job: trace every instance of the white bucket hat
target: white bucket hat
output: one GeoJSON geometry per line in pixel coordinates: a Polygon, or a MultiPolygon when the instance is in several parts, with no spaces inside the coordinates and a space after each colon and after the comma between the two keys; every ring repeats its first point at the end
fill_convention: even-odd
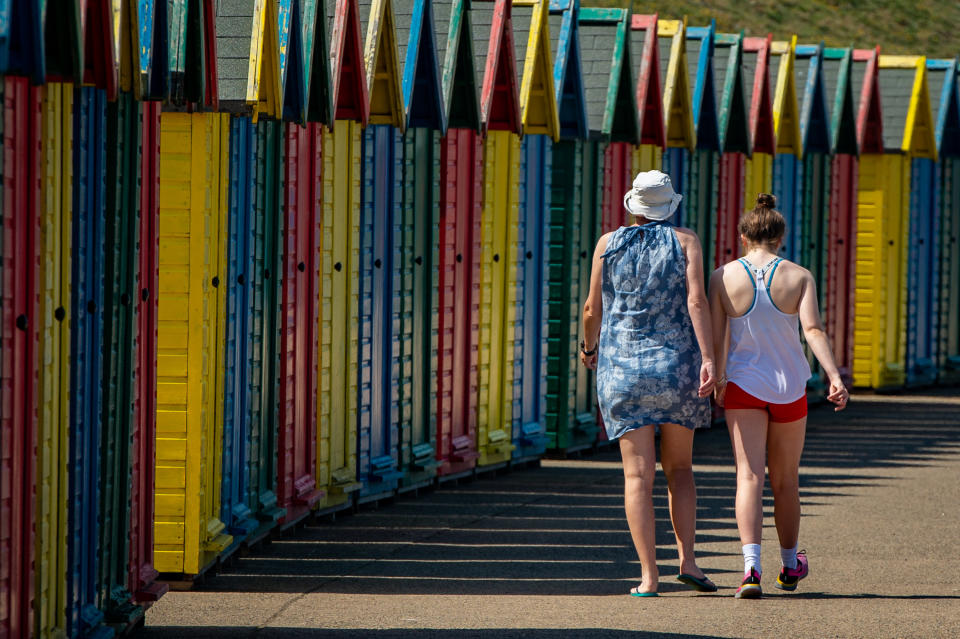
{"type": "Polygon", "coordinates": [[[666,220],[673,215],[682,199],[682,195],[675,193],[669,176],[657,170],[638,173],[633,182],[632,189],[625,193],[623,200],[624,206],[630,214],[654,221],[666,220]]]}

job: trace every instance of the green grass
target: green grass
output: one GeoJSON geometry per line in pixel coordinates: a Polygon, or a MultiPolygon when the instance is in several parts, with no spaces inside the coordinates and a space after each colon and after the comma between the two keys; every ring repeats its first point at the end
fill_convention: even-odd
{"type": "MultiPolygon", "coordinates": [[[[662,19],[679,19],[687,15],[689,26],[705,26],[714,17],[719,32],[736,33],[742,31],[751,36],[764,36],[771,32],[776,40],[785,40],[796,33],[801,44],[816,44],[822,40],[827,46],[854,46],[858,48],[871,48],[880,44],[882,53],[920,55],[939,58],[953,58],[960,54],[960,3],[956,0],[785,0],[677,0],[659,3],[633,0],[633,13],[648,14],[658,12],[662,19]]],[[[626,6],[629,0],[581,0],[582,6],[626,6]]]]}

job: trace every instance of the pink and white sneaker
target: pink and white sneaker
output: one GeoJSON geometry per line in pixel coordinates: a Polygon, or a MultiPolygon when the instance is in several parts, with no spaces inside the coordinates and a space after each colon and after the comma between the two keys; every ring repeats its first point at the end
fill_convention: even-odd
{"type": "Polygon", "coordinates": [[[775,584],[778,589],[789,591],[795,591],[799,581],[804,578],[809,574],[809,566],[805,551],[799,551],[797,554],[797,566],[793,569],[789,569],[782,567],[775,584]]]}

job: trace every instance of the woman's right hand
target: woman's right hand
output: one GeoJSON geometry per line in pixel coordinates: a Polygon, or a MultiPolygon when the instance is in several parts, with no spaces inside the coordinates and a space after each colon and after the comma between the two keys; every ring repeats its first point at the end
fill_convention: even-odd
{"type": "Polygon", "coordinates": [[[829,401],[835,404],[835,412],[839,412],[845,408],[849,399],[849,393],[841,380],[838,378],[831,381],[827,397],[829,401]]]}
{"type": "Polygon", "coordinates": [[[716,402],[719,407],[723,407],[724,403],[725,393],[727,385],[727,381],[724,375],[724,377],[717,381],[714,390],[714,398],[716,402]]]}

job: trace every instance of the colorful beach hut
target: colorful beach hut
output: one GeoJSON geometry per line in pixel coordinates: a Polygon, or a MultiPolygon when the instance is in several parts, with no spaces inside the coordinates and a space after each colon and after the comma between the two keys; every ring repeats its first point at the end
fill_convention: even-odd
{"type": "Polygon", "coordinates": [[[753,155],[745,160],[744,195],[744,209],[752,208],[751,203],[758,193],[769,193],[772,189],[772,172],[775,147],[774,122],[772,104],[773,97],[769,71],[772,34],[764,38],[750,37],[744,38],[741,64],[748,107],[748,122],[753,155]]]}
{"type": "Polygon", "coordinates": [[[519,218],[515,311],[519,329],[516,335],[514,373],[521,383],[514,386],[514,405],[520,408],[512,414],[513,460],[520,461],[538,458],[546,449],[547,321],[548,317],[547,228],[550,222],[552,147],[559,134],[558,112],[554,84],[554,69],[549,28],[549,0],[514,0],[512,12],[513,37],[520,101],[522,130],[519,196],[519,218]]]}
{"type": "Polygon", "coordinates": [[[0,417],[0,436],[4,444],[0,452],[0,508],[4,514],[0,522],[0,635],[29,636],[34,629],[34,521],[36,482],[38,363],[37,343],[41,329],[39,264],[41,260],[41,215],[41,119],[42,89],[31,86],[28,78],[7,76],[3,80],[4,119],[7,125],[3,129],[4,182],[2,215],[2,304],[0,331],[0,396],[4,408],[0,417]]]}
{"type": "Polygon", "coordinates": [[[104,219],[105,213],[106,94],[93,86],[74,90],[73,119],[73,212],[71,297],[70,445],[68,489],[68,508],[67,635],[85,633],[109,637],[107,628],[100,629],[104,616],[97,606],[97,566],[99,543],[99,489],[102,412],[102,371],[104,288],[103,268],[105,257],[104,219]]]}
{"type": "Polygon", "coordinates": [[[718,104],[713,61],[714,37],[714,25],[707,27],[690,27],[685,30],[686,43],[687,75],[692,103],[693,122],[696,134],[696,150],[690,154],[684,183],[686,204],[684,224],[697,232],[704,250],[706,272],[711,272],[717,263],[716,246],[718,236],[716,214],[718,203],[718,181],[721,145],[717,109],[718,104]]]}
{"type": "Polygon", "coordinates": [[[784,257],[795,261],[799,259],[797,251],[800,235],[798,210],[802,197],[802,166],[803,140],[800,125],[800,112],[795,63],[796,36],[789,42],[772,42],[771,83],[775,77],[774,110],[776,145],[773,169],[773,191],[777,198],[778,209],[783,213],[786,223],[786,232],[780,252],[784,257]]]}
{"type": "Polygon", "coordinates": [[[859,148],[857,138],[855,101],[852,86],[852,49],[828,49],[823,51],[823,79],[830,120],[830,170],[829,217],[827,233],[827,255],[826,280],[818,283],[824,291],[823,313],[839,370],[847,385],[852,385],[854,313],[854,276],[856,265],[856,230],[858,162],[859,148]]]}
{"type": "Polygon", "coordinates": [[[482,152],[479,89],[484,69],[476,69],[470,0],[433,0],[436,29],[437,54],[441,70],[443,109],[448,127],[440,143],[440,182],[438,236],[436,438],[437,473],[441,479],[471,472],[479,456],[477,445],[478,359],[481,242],[482,152]]]}
{"type": "Polygon", "coordinates": [[[737,224],[744,207],[744,179],[745,161],[751,154],[751,143],[748,125],[748,105],[744,89],[741,60],[743,44],[743,34],[716,34],[714,41],[713,67],[718,96],[717,102],[719,134],[722,153],[719,163],[717,201],[717,235],[715,261],[715,267],[737,258],[740,252],[740,241],[737,224]]]}
{"type": "Polygon", "coordinates": [[[223,387],[225,327],[226,257],[229,121],[228,115],[165,113],[161,115],[159,189],[159,296],[157,340],[157,469],[155,493],[155,568],[162,573],[200,575],[233,541],[220,516],[223,445],[223,387]]]}
{"type": "Polygon", "coordinates": [[[398,227],[402,177],[400,135],[404,130],[405,118],[397,45],[396,23],[392,0],[359,0],[360,33],[366,32],[365,75],[370,105],[370,124],[362,134],[360,234],[358,356],[359,375],[358,400],[358,443],[357,456],[358,480],[363,484],[357,495],[358,501],[376,499],[395,493],[402,472],[398,469],[401,353],[394,346],[403,300],[398,299],[396,269],[401,268],[399,244],[403,237],[398,227]]]}
{"type": "Polygon", "coordinates": [[[324,130],[322,143],[324,184],[322,203],[318,337],[317,482],[324,495],[316,504],[322,512],[350,506],[350,497],[361,485],[357,480],[357,377],[359,297],[359,209],[361,205],[361,126],[367,122],[370,110],[358,11],[357,0],[327,0],[327,20],[331,36],[330,59],[335,124],[332,130],[324,130]]]}
{"type": "Polygon", "coordinates": [[[662,168],[663,152],[666,146],[662,97],[662,84],[660,60],[660,48],[658,44],[658,15],[632,15],[629,35],[631,66],[637,70],[636,98],[640,135],[640,146],[634,150],[632,168],[632,174],[662,168]]]}
{"type": "MultiPolygon", "coordinates": [[[[623,194],[629,189],[633,179],[633,149],[640,145],[639,121],[630,51],[631,14],[627,9],[598,9],[583,7],[580,16],[582,38],[593,37],[589,55],[594,71],[590,80],[584,79],[591,133],[599,124],[604,140],[602,163],[597,166],[602,170],[601,230],[605,233],[616,229],[627,222],[622,202],[623,194]]],[[[587,61],[588,46],[582,42],[582,54],[587,61]]]]}
{"type": "Polygon", "coordinates": [[[444,132],[446,116],[444,106],[433,1],[424,0],[411,6],[396,6],[398,56],[402,67],[402,87],[406,130],[401,139],[401,197],[395,220],[399,257],[394,276],[394,299],[399,301],[397,340],[400,344],[399,371],[399,470],[404,473],[399,485],[400,490],[410,490],[429,484],[436,475],[436,391],[437,354],[432,335],[437,328],[438,298],[436,291],[438,260],[440,183],[440,137],[444,132]]]}
{"type": "Polygon", "coordinates": [[[960,254],[957,250],[957,240],[960,235],[960,92],[958,88],[958,61],[954,60],[927,60],[927,72],[938,148],[939,200],[939,287],[936,326],[936,362],[939,383],[952,383],[960,379],[960,254]]]}
{"type": "Polygon", "coordinates": [[[483,144],[483,206],[481,218],[480,325],[479,335],[477,447],[479,454],[477,466],[503,465],[510,461],[514,449],[512,428],[514,412],[521,410],[515,399],[519,396],[520,376],[515,372],[516,340],[521,327],[516,317],[519,241],[519,193],[521,150],[520,146],[521,116],[510,2],[503,0],[488,1],[472,0],[470,8],[475,68],[482,69],[480,113],[482,129],[486,134],[483,144]]]}
{"type": "Polygon", "coordinates": [[[581,380],[578,352],[580,333],[580,306],[586,292],[581,289],[581,269],[588,269],[589,262],[583,257],[590,249],[582,245],[594,242],[597,225],[595,210],[588,210],[584,206],[596,206],[598,195],[598,172],[584,153],[593,146],[587,141],[589,126],[587,119],[580,40],[578,0],[551,2],[550,13],[551,50],[555,51],[554,78],[560,135],[560,140],[554,143],[551,168],[550,217],[547,257],[548,297],[547,385],[546,390],[546,431],[549,449],[570,452],[592,445],[596,441],[597,424],[593,406],[592,389],[578,386],[587,382],[586,376],[581,380]],[[589,226],[584,240],[584,220],[589,226]]]}
{"type": "MultiPolygon", "coordinates": [[[[693,84],[690,82],[686,48],[686,24],[678,20],[658,20],[658,42],[660,69],[663,82],[663,112],[666,148],[662,157],[663,170],[670,176],[676,191],[684,195],[678,208],[675,219],[678,225],[690,227],[690,220],[707,220],[706,216],[690,216],[687,212],[689,193],[687,175],[690,168],[690,156],[696,151],[697,141],[691,97],[693,84]]],[[[700,227],[697,231],[702,239],[708,237],[700,227]]]]}
{"type": "MultiPolygon", "coordinates": [[[[891,265],[890,278],[899,280],[901,312],[906,311],[905,323],[898,327],[905,342],[902,354],[904,381],[910,386],[926,385],[934,382],[937,376],[936,355],[936,327],[939,265],[938,246],[939,235],[938,184],[936,173],[937,149],[925,60],[922,56],[880,56],[878,84],[884,121],[883,131],[888,171],[902,174],[904,206],[901,210],[900,227],[895,229],[896,218],[890,217],[890,233],[896,233],[903,263],[891,265]]],[[[887,186],[895,185],[896,180],[888,176],[887,186]]]]}

